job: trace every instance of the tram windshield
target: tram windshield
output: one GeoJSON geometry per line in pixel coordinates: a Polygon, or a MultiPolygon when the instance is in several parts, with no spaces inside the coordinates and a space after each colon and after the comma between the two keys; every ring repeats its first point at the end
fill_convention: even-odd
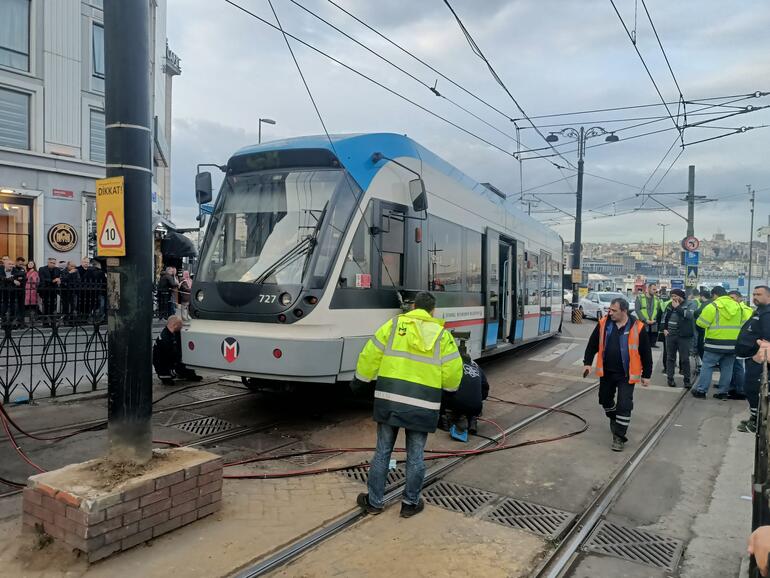
{"type": "MultiPolygon", "coordinates": [[[[355,205],[358,189],[352,194],[339,194],[340,202],[335,203],[335,190],[355,187],[342,169],[266,171],[228,177],[224,182],[210,228],[198,272],[199,281],[259,283],[286,285],[302,283],[309,257],[313,253],[330,256],[337,250],[342,235],[332,234],[334,230],[343,231],[355,205]],[[330,222],[332,231],[319,236],[325,222],[330,222]]],[[[312,276],[327,276],[332,259],[318,259],[312,276]]]]}

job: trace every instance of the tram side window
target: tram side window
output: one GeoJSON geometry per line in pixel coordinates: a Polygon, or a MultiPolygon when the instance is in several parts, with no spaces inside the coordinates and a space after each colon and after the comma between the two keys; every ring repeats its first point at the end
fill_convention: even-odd
{"type": "Polygon", "coordinates": [[[367,225],[372,223],[372,206],[370,202],[359,224],[344,262],[338,283],[339,287],[346,288],[369,289],[372,285],[371,252],[372,248],[371,239],[367,225]]]}
{"type": "Polygon", "coordinates": [[[431,291],[461,292],[463,288],[462,269],[462,230],[460,226],[429,214],[429,236],[427,250],[429,257],[429,287],[431,291]]]}
{"type": "Polygon", "coordinates": [[[466,291],[471,292],[481,292],[482,288],[481,279],[482,247],[482,234],[477,232],[467,229],[465,231],[465,241],[466,255],[464,273],[466,285],[466,291]]]}
{"type": "Polygon", "coordinates": [[[527,298],[526,305],[540,305],[540,280],[539,259],[539,255],[530,252],[527,257],[527,267],[526,274],[527,280],[526,284],[527,290],[527,298]]]}

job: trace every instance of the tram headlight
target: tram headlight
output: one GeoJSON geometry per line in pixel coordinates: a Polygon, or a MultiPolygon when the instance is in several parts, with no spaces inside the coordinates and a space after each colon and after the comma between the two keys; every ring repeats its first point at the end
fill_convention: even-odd
{"type": "Polygon", "coordinates": [[[282,306],[288,306],[292,303],[293,299],[292,296],[288,293],[284,293],[280,295],[279,300],[282,306]]]}
{"type": "Polygon", "coordinates": [[[195,295],[195,298],[197,302],[201,302],[203,301],[205,296],[203,290],[198,290],[195,295]]]}

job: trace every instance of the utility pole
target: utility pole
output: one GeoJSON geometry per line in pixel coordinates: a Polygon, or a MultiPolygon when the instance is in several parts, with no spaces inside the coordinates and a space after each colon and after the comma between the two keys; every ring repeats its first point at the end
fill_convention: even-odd
{"type": "Polygon", "coordinates": [[[749,302],[751,302],[752,286],[751,288],[752,280],[752,272],[753,250],[754,220],[755,191],[751,189],[751,185],[746,185],[747,189],[750,194],[750,232],[749,253],[748,276],[748,288],[749,302]]]}
{"type": "Polygon", "coordinates": [[[665,265],[665,236],[666,228],[669,224],[658,223],[657,225],[662,228],[662,234],[661,257],[661,279],[665,276],[666,272],[665,265]]]}
{"type": "Polygon", "coordinates": [[[768,233],[766,241],[766,267],[765,271],[766,281],[766,285],[770,286],[770,214],[768,217],[768,233]]]}
{"type": "MultiPolygon", "coordinates": [[[[576,201],[575,227],[571,267],[573,277],[572,282],[573,293],[572,298],[572,323],[578,322],[579,292],[579,281],[576,281],[576,273],[581,272],[582,214],[583,186],[585,145],[588,138],[597,137],[603,135],[607,135],[605,142],[617,142],[620,137],[597,126],[586,129],[582,126],[578,129],[566,128],[558,132],[564,136],[576,139],[578,146],[578,165],[576,201]]],[[[559,138],[556,133],[551,132],[545,139],[548,143],[558,142],[559,138]]]]}
{"type": "Polygon", "coordinates": [[[104,0],[106,157],[107,177],[124,177],[125,198],[124,202],[126,257],[107,259],[109,313],[108,320],[108,433],[110,460],[146,463],[152,457],[152,384],[151,339],[152,309],[148,303],[152,290],[152,270],[153,258],[151,216],[151,161],[150,58],[149,35],[150,12],[148,0],[104,0]]]}
{"type": "Polygon", "coordinates": [[[694,236],[694,225],[695,191],[695,165],[689,165],[688,186],[687,198],[688,208],[687,231],[687,237],[694,236]]]}

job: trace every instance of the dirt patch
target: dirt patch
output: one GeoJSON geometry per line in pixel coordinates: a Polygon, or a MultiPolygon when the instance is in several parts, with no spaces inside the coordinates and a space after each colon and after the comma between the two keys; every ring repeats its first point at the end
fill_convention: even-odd
{"type": "Polygon", "coordinates": [[[4,569],[1,575],[6,576],[42,577],[57,576],[80,576],[86,571],[88,566],[85,558],[66,546],[54,541],[44,533],[27,530],[19,536],[21,532],[20,524],[17,520],[0,526],[0,540],[3,545],[0,549],[0,556],[4,569]]]}

